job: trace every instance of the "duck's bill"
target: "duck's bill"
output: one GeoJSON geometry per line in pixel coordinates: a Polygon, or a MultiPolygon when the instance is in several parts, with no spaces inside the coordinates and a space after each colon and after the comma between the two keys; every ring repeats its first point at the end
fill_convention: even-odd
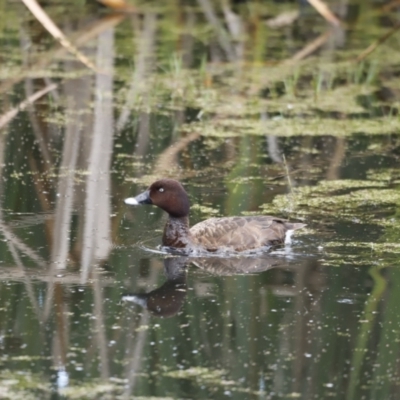
{"type": "Polygon", "coordinates": [[[140,295],[128,294],[130,295],[126,295],[122,296],[122,301],[131,302],[139,305],[143,307],[146,307],[147,305],[147,300],[145,296],[144,295],[140,295]]]}
{"type": "Polygon", "coordinates": [[[146,190],[146,191],[142,193],[135,197],[131,197],[124,200],[125,204],[130,205],[153,204],[152,203],[150,196],[150,194],[149,190],[146,190]]]}

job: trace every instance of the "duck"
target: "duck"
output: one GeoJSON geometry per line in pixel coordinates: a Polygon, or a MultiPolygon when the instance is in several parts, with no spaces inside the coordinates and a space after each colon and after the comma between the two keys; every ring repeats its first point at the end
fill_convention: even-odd
{"type": "Polygon", "coordinates": [[[220,250],[228,251],[241,252],[284,245],[294,231],[303,228],[307,224],[289,222],[288,220],[268,215],[222,217],[207,219],[190,227],[189,222],[190,203],[188,195],[180,181],[164,178],[154,182],[145,191],[134,197],[130,197],[124,200],[125,204],[130,206],[149,205],[154,205],[165,211],[168,215],[162,238],[162,246],[173,249],[187,251],[198,249],[214,253],[220,250]]]}

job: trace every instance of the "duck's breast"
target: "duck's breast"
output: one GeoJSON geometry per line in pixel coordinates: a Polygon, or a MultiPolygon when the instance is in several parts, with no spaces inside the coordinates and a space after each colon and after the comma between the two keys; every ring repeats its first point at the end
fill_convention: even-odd
{"type": "Polygon", "coordinates": [[[280,244],[284,243],[286,231],[297,228],[286,221],[278,218],[267,216],[255,216],[251,217],[238,217],[212,218],[197,224],[192,227],[190,231],[196,243],[211,251],[214,251],[224,247],[239,251],[249,250],[261,247],[280,244]]]}

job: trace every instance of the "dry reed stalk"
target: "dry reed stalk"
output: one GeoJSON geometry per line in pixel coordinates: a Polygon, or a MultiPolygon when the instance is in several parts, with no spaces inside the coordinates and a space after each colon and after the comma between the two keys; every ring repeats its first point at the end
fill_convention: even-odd
{"type": "Polygon", "coordinates": [[[398,30],[400,29],[400,22],[393,27],[393,28],[378,39],[369,46],[356,58],[356,62],[359,62],[363,60],[371,53],[380,45],[384,42],[398,30]]]}
{"type": "Polygon", "coordinates": [[[52,36],[64,47],[80,61],[87,67],[95,72],[97,72],[96,68],[92,62],[73,45],[63,33],[56,25],[47,14],[41,7],[36,0],[22,0],[26,6],[31,12],[35,17],[52,36]]]}
{"type": "Polygon", "coordinates": [[[56,84],[52,84],[35,93],[22,102],[16,107],[8,111],[4,114],[0,116],[0,129],[4,128],[18,113],[18,112],[22,111],[27,108],[27,106],[33,103],[40,98],[49,92],[55,89],[57,86],[56,84]]]}
{"type": "Polygon", "coordinates": [[[134,12],[136,9],[132,6],[128,4],[125,0],[96,0],[100,3],[104,5],[109,8],[113,9],[117,11],[130,12],[134,12]]]}
{"type": "Polygon", "coordinates": [[[299,61],[307,57],[321,47],[327,40],[332,33],[332,29],[329,29],[304,47],[304,48],[297,52],[290,60],[291,61],[299,61]]]}
{"type": "Polygon", "coordinates": [[[384,12],[386,12],[390,11],[394,8],[398,7],[400,4],[400,0],[393,0],[388,3],[382,6],[381,10],[384,12]]]}
{"type": "Polygon", "coordinates": [[[335,15],[323,1],[319,0],[308,0],[308,1],[317,11],[319,13],[331,24],[335,26],[339,26],[341,23],[340,19],[337,17],[335,15]]]}
{"type": "MultiPolygon", "coordinates": [[[[33,71],[45,69],[50,64],[65,54],[67,50],[62,46],[50,50],[46,53],[42,53],[37,61],[28,68],[24,68],[20,73],[6,80],[0,84],[0,94],[7,92],[16,84],[18,83],[33,71]]],[[[73,35],[76,46],[81,46],[94,38],[104,31],[120,23],[125,18],[125,14],[114,14],[112,15],[108,15],[99,20],[84,26],[78,32],[73,35]]]]}

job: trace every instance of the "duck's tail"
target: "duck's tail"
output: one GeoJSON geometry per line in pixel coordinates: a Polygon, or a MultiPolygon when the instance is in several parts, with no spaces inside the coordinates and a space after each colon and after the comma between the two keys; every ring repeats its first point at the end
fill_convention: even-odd
{"type": "Polygon", "coordinates": [[[286,225],[289,230],[297,230],[302,228],[306,226],[307,226],[307,224],[301,223],[287,223],[286,225]]]}
{"type": "Polygon", "coordinates": [[[285,223],[285,225],[288,230],[286,231],[285,238],[285,243],[286,245],[290,245],[291,241],[291,237],[294,231],[302,228],[306,226],[308,224],[300,223],[285,223]]]}

